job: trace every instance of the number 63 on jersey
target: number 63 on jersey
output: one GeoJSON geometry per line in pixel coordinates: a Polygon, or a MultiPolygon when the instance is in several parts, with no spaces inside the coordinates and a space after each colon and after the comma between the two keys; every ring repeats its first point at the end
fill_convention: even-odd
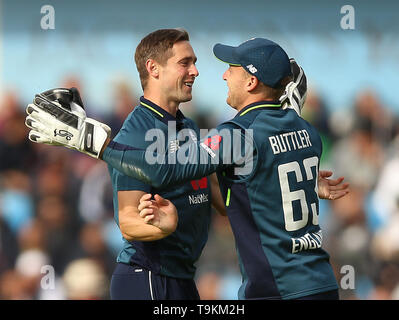
{"type": "MultiPolygon", "coordinates": [[[[311,192],[315,192],[315,196],[317,199],[317,187],[318,167],[319,161],[318,157],[314,156],[303,160],[302,162],[294,161],[288,163],[282,164],[278,166],[278,172],[280,183],[285,224],[286,231],[295,231],[304,227],[308,224],[309,214],[309,207],[306,198],[306,193],[304,189],[292,191],[291,192],[287,173],[294,172],[298,183],[303,182],[304,178],[301,169],[301,165],[305,170],[306,175],[305,178],[308,181],[314,181],[314,188],[311,192]],[[293,202],[300,200],[301,216],[300,220],[294,220],[294,215],[293,202]],[[312,168],[315,167],[315,176],[313,175],[312,168]]],[[[318,216],[316,203],[311,203],[310,206],[312,217],[312,225],[318,225],[318,216]]]]}

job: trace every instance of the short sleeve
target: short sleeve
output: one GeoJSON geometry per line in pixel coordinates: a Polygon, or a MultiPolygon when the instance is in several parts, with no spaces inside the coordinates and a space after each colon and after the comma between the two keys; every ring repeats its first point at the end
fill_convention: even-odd
{"type": "Polygon", "coordinates": [[[151,185],[149,185],[141,181],[128,176],[114,169],[113,168],[113,173],[114,177],[113,181],[115,182],[114,187],[116,191],[129,191],[133,190],[142,191],[148,193],[150,193],[152,189],[151,185]]]}

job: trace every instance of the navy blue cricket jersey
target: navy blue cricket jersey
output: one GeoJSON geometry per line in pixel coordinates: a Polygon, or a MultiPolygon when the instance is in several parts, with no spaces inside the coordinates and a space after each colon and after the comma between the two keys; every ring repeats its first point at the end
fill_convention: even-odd
{"type": "Polygon", "coordinates": [[[226,202],[227,212],[235,238],[243,281],[239,291],[239,299],[292,299],[338,289],[328,255],[322,248],[322,235],[318,222],[319,205],[317,191],[317,180],[322,147],[321,139],[314,127],[300,117],[291,109],[282,110],[279,102],[261,101],[245,107],[231,120],[220,125],[202,141],[190,144],[189,152],[192,158],[197,160],[187,164],[167,164],[155,166],[150,170],[145,170],[145,150],[135,150],[122,152],[106,147],[103,159],[111,165],[130,175],[138,177],[137,170],[143,169],[139,177],[156,185],[166,185],[209,174],[217,171],[222,194],[226,202]]]}
{"type": "MultiPolygon", "coordinates": [[[[116,261],[128,264],[138,264],[158,274],[177,278],[192,279],[196,271],[195,263],[199,258],[208,237],[211,209],[211,194],[209,182],[207,177],[176,184],[172,187],[163,187],[155,188],[139,180],[132,178],[108,165],[113,187],[114,217],[119,227],[118,210],[118,191],[137,190],[160,195],[169,200],[176,206],[178,213],[178,223],[176,231],[170,235],[162,239],[154,241],[128,241],[124,239],[124,245],[116,261]]],[[[185,138],[195,140],[198,133],[198,129],[195,123],[186,117],[178,110],[176,118],[152,102],[141,96],[139,105],[130,113],[119,132],[113,140],[112,145],[115,150],[126,150],[134,148],[146,148],[153,144],[154,140],[163,143],[161,147],[170,152],[176,151],[179,146],[175,137],[168,135],[168,124],[176,127],[176,133],[184,129],[190,129],[196,134],[185,138]],[[164,142],[161,136],[165,137],[164,142]]],[[[147,164],[150,170],[152,165],[147,164]]]]}

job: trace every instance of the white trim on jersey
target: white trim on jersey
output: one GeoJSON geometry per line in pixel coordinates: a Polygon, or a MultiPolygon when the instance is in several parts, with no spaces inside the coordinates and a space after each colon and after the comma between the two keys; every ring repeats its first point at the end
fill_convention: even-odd
{"type": "Polygon", "coordinates": [[[149,285],[151,297],[152,300],[154,300],[152,285],[151,275],[151,271],[149,271],[149,285]]]}

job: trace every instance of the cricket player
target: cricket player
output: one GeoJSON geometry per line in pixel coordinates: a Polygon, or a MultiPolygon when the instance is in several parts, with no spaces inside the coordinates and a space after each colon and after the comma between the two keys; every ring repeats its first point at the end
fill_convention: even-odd
{"type": "MultiPolygon", "coordinates": [[[[162,187],[156,188],[139,180],[132,178],[109,166],[109,170],[112,182],[115,219],[123,236],[124,246],[117,259],[118,263],[111,280],[111,299],[140,299],[157,300],[174,299],[195,300],[200,298],[193,278],[196,270],[195,263],[198,259],[207,240],[211,216],[211,203],[215,206],[219,202],[219,210],[225,211],[217,183],[213,188],[213,195],[211,189],[211,181],[207,176],[176,184],[172,187],[166,188],[162,187]],[[151,225],[138,215],[139,201],[147,193],[154,194],[156,199],[150,202],[155,211],[151,225]]],[[[178,149],[177,138],[167,132],[171,126],[178,134],[183,129],[190,129],[198,135],[199,130],[193,121],[185,117],[179,109],[180,103],[192,100],[192,85],[199,74],[195,64],[197,58],[189,42],[189,35],[185,30],[163,29],[151,33],[142,39],[135,52],[135,60],[144,94],[140,99],[140,104],[129,115],[114,140],[116,148],[147,148],[151,143],[145,135],[153,130],[167,138],[161,146],[172,153],[178,149]]]]}
{"type": "MultiPolygon", "coordinates": [[[[129,176],[109,165],[113,191],[114,218],[121,232],[124,245],[117,258],[117,265],[112,276],[110,288],[111,299],[136,300],[196,300],[200,298],[194,280],[196,268],[195,263],[199,258],[208,238],[208,232],[211,219],[211,204],[225,215],[225,209],[215,173],[211,179],[206,176],[165,187],[156,187],[129,176]],[[149,193],[156,196],[150,203],[154,211],[154,216],[150,223],[140,216],[138,208],[140,200],[151,200],[145,196],[149,193]],[[216,183],[212,188],[210,183],[216,183]]],[[[135,60],[143,89],[143,95],[140,99],[140,103],[128,116],[119,132],[113,140],[114,147],[122,150],[138,148],[145,149],[152,143],[146,136],[150,132],[166,137],[161,147],[171,153],[176,151],[179,146],[176,137],[183,129],[191,129],[195,134],[195,139],[199,133],[199,129],[193,121],[185,117],[179,109],[180,103],[192,100],[192,86],[199,73],[195,64],[197,59],[189,41],[189,35],[185,30],[171,29],[162,29],[153,32],[142,39],[136,49],[135,60]],[[168,134],[170,127],[176,131],[175,135],[168,134]]],[[[60,103],[67,104],[66,98],[72,104],[83,105],[78,92],[60,89],[50,91],[43,96],[57,98],[60,103]]],[[[70,138],[66,130],[54,130],[54,136],[70,138]]],[[[92,126],[94,138],[96,127],[92,126]]],[[[102,129],[109,130],[107,126],[103,125],[102,129]]],[[[70,123],[77,119],[70,117],[70,123]]],[[[97,147],[92,143],[91,148],[97,147]]]]}
{"type": "MultiPolygon", "coordinates": [[[[283,108],[279,99],[290,85],[292,79],[290,61],[286,53],[278,44],[264,38],[257,38],[246,41],[237,47],[218,44],[213,49],[217,58],[228,64],[228,68],[223,77],[229,89],[227,103],[239,113],[232,119],[220,125],[200,141],[192,141],[175,152],[178,159],[185,159],[184,163],[180,162],[170,162],[169,153],[122,145],[115,141],[110,141],[104,125],[86,117],[82,110],[69,112],[78,118],[78,126],[72,127],[57,114],[50,115],[48,102],[36,101],[28,112],[30,139],[36,142],[64,145],[101,158],[118,171],[150,184],[156,188],[167,187],[217,172],[221,191],[235,238],[243,281],[238,294],[239,299],[338,299],[338,288],[329,260],[329,254],[322,249],[322,234],[318,221],[320,185],[331,173],[319,177],[319,164],[322,151],[321,139],[314,127],[301,118],[294,108],[283,108]],[[51,136],[53,128],[71,131],[76,137],[69,140],[51,136]],[[162,160],[149,166],[147,161],[155,157],[162,160]]],[[[331,199],[342,197],[348,192],[346,184],[341,185],[342,178],[327,184],[326,196],[331,199]]],[[[147,197],[139,204],[142,215],[148,222],[153,219],[154,211],[148,210],[147,197]]]]}

